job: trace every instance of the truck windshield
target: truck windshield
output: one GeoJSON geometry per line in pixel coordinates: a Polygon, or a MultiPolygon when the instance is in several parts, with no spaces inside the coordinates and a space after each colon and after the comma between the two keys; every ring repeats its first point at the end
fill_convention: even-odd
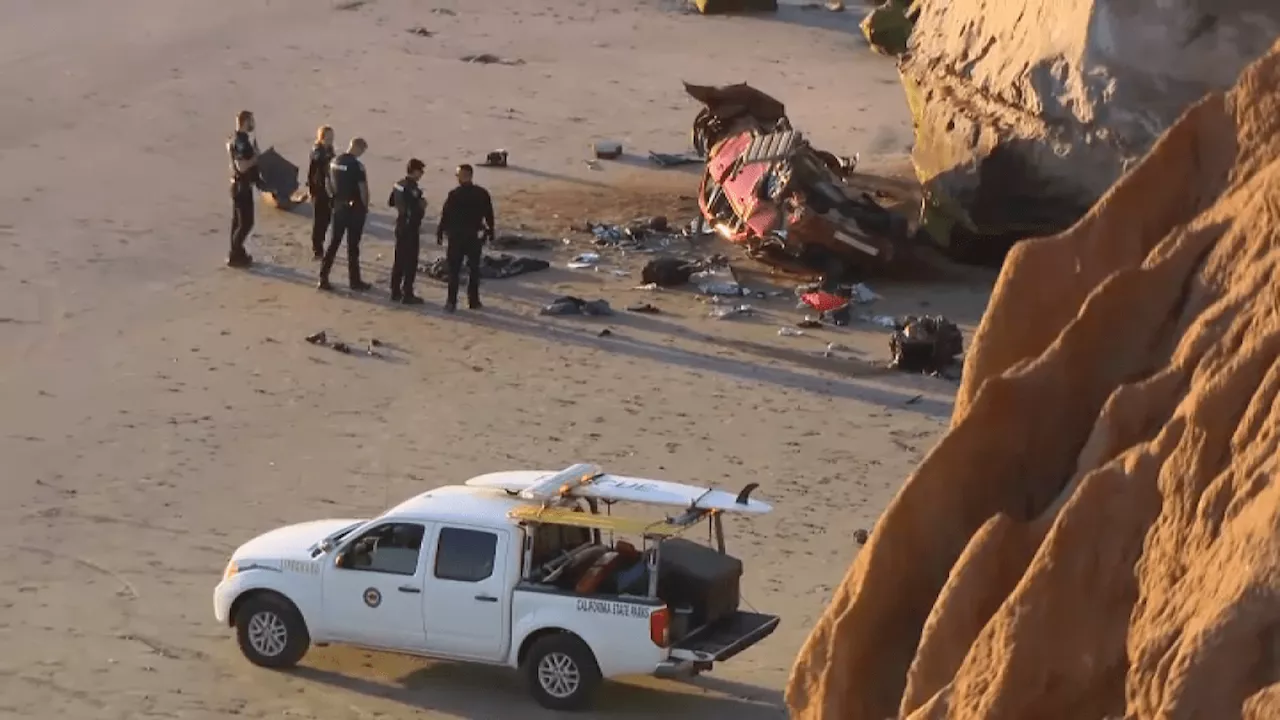
{"type": "Polygon", "coordinates": [[[352,524],[336,532],[331,534],[310,548],[310,554],[314,557],[317,553],[326,552],[342,541],[345,537],[358,528],[365,524],[363,521],[352,524]]]}

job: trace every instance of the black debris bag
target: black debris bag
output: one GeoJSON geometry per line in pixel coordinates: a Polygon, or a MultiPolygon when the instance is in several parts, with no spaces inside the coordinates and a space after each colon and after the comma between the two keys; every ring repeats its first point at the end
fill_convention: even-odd
{"type": "Polygon", "coordinates": [[[299,168],[280,155],[275,149],[270,147],[260,154],[258,164],[260,175],[259,189],[264,193],[268,202],[274,206],[283,209],[288,209],[295,204],[294,196],[300,187],[298,178],[299,168]]]}
{"type": "Polygon", "coordinates": [[[957,356],[963,352],[963,336],[956,324],[942,316],[908,316],[903,318],[890,338],[891,366],[906,372],[921,373],[940,373],[955,363],[957,356]]]}
{"type": "Polygon", "coordinates": [[[674,287],[686,284],[693,273],[698,272],[701,268],[699,264],[673,257],[661,257],[649,261],[642,270],[641,281],[646,284],[653,283],[660,287],[674,287]]]}
{"type": "Polygon", "coordinates": [[[602,299],[588,301],[574,296],[564,296],[554,300],[539,311],[541,315],[559,316],[568,315],[586,315],[597,316],[612,315],[613,311],[608,302],[602,299]]]}
{"type": "Polygon", "coordinates": [[[504,168],[508,167],[508,151],[500,149],[487,153],[485,160],[480,164],[485,167],[504,168]]]}
{"type": "MultiPolygon", "coordinates": [[[[503,253],[498,255],[483,255],[480,265],[480,276],[484,279],[503,279],[547,269],[551,266],[549,262],[538,258],[515,256],[503,253]]],[[[441,257],[428,264],[420,266],[420,271],[429,277],[442,282],[447,282],[448,275],[447,260],[441,257]]],[[[460,272],[460,277],[464,278],[470,275],[465,263],[460,272]]]]}

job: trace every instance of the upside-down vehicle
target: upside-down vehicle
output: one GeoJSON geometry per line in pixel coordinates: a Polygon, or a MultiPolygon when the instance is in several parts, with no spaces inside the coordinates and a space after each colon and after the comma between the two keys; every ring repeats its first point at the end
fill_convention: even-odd
{"type": "Polygon", "coordinates": [[[699,194],[699,207],[706,221],[723,237],[744,247],[750,257],[774,265],[817,270],[829,276],[843,276],[854,270],[883,268],[893,262],[907,233],[906,219],[883,208],[868,194],[848,185],[858,158],[842,158],[812,147],[801,133],[793,129],[781,102],[745,83],[718,87],[684,84],[686,92],[704,105],[693,123],[692,138],[695,149],[707,160],[699,194]]]}

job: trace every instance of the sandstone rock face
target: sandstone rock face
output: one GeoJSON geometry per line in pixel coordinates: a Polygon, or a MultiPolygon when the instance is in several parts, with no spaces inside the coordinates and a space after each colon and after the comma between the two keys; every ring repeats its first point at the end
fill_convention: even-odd
{"type": "Polygon", "coordinates": [[[924,4],[901,69],[918,130],[913,156],[922,182],[965,208],[978,228],[993,232],[1049,227],[1059,231],[1075,220],[1193,103],[1207,92],[1228,89],[1244,66],[1265,52],[1280,34],[1280,4],[1265,0],[929,0],[924,4]]]}
{"type": "Polygon", "coordinates": [[[1228,92],[1211,94],[1191,107],[1146,156],[1075,225],[1060,235],[1023,242],[1011,252],[972,346],[950,430],[906,482],[877,525],[797,659],[786,697],[796,720],[931,720],[1272,719],[1280,717],[1280,301],[1280,43],[1228,92]]]}

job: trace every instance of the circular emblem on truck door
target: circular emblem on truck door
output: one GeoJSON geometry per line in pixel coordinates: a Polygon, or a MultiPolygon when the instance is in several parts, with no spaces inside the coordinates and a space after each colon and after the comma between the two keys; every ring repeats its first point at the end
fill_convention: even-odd
{"type": "Polygon", "coordinates": [[[370,587],[364,591],[363,597],[365,604],[372,608],[376,608],[380,605],[382,598],[380,593],[376,588],[370,587]]]}

